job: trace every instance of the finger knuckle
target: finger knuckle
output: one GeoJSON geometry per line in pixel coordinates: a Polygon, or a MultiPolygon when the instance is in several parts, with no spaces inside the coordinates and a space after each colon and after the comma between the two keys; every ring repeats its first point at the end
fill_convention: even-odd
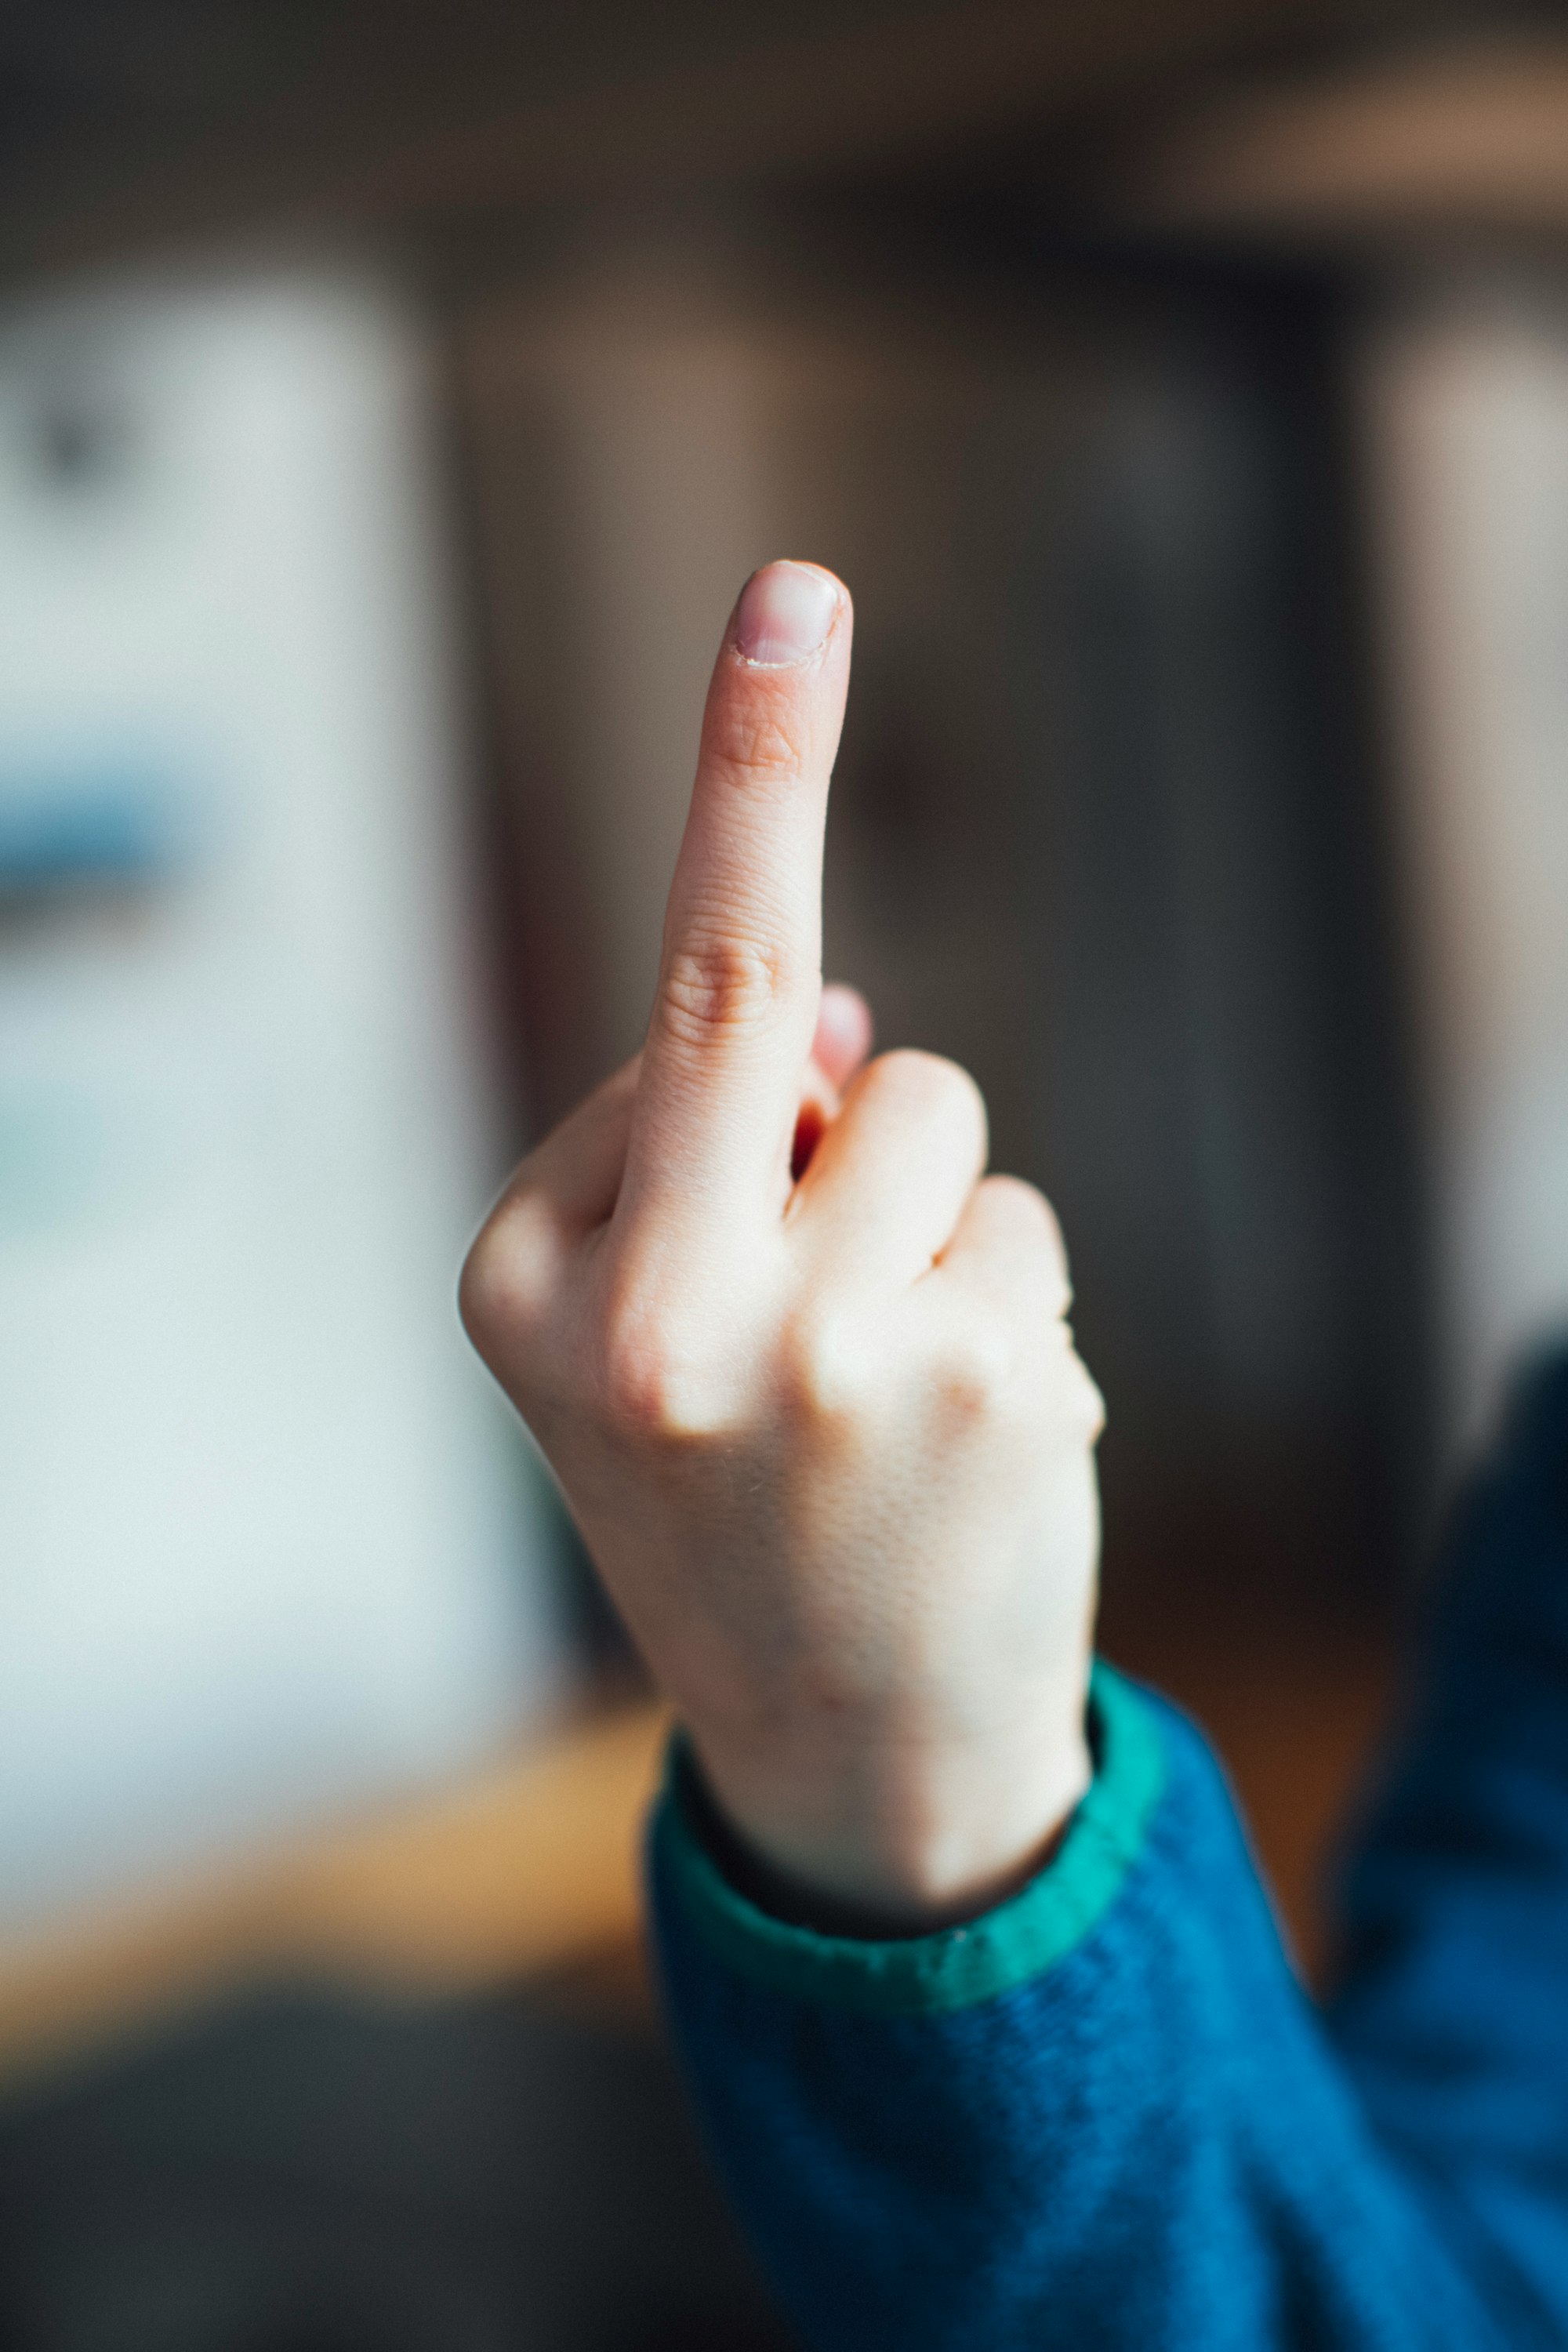
{"type": "Polygon", "coordinates": [[[597,1337],[594,1383],[603,1420],[613,1436],[637,1449],[679,1445],[721,1434],[729,1423],[731,1399],[713,1350],[701,1347],[666,1304],[634,1292],[611,1302],[597,1337]]]}
{"type": "Polygon", "coordinates": [[[964,1423],[994,1417],[1004,1409],[1016,1386],[1017,1349],[1014,1336],[1001,1317],[980,1311],[955,1321],[945,1335],[936,1375],[936,1390],[945,1418],[964,1423]]]}
{"type": "Polygon", "coordinates": [[[1044,1195],[1032,1183],[1016,1176],[1000,1174],[986,1178],[983,1189],[987,1200],[1002,1212],[1015,1219],[1020,1228],[1042,1239],[1055,1236],[1057,1230],[1056,1217],[1044,1195]]]}
{"type": "Polygon", "coordinates": [[[653,1441],[674,1433],[682,1420],[679,1368],[668,1343],[658,1336],[622,1326],[606,1333],[600,1350],[597,1385],[606,1422],[613,1432],[634,1442],[653,1441]]]}
{"type": "Polygon", "coordinates": [[[794,992],[798,977],[795,958],[784,945],[714,929],[691,931],[668,960],[657,1017],[665,1031],[681,1042],[706,1045],[728,1036],[743,1036],[767,1025],[794,992]]]}
{"type": "Polygon", "coordinates": [[[1073,1402],[1085,1442],[1091,1445],[1098,1443],[1106,1426],[1106,1406],[1098,1384],[1074,1351],[1072,1360],[1075,1376],[1073,1386],[1073,1402]]]}
{"type": "Polygon", "coordinates": [[[599,1352],[597,1387],[605,1421],[613,1433],[635,1441],[661,1435],[673,1419],[672,1370],[667,1350],[645,1336],[616,1328],[605,1335],[599,1352]]]}
{"type": "Polygon", "coordinates": [[[1061,1290],[1064,1308],[1071,1301],[1067,1254],[1059,1223],[1048,1200],[1037,1187],[1022,1179],[1008,1175],[988,1176],[981,1189],[989,1206],[1004,1228],[1022,1244],[1043,1252],[1061,1290]]]}
{"type": "Polygon", "coordinates": [[[845,1426],[860,1417],[872,1382],[865,1335],[857,1319],[818,1304],[795,1316],[786,1328],[781,1351],[784,1401],[786,1412],[795,1425],[805,1423],[818,1429],[845,1426]]]}
{"type": "Polygon", "coordinates": [[[543,1317],[553,1283],[554,1257],[553,1237],[540,1204],[526,1193],[510,1197],[492,1214],[471,1246],[458,1278],[458,1310],[463,1326],[482,1359],[495,1367],[513,1364],[525,1350],[543,1317]]]}
{"type": "Polygon", "coordinates": [[[986,1119],[984,1099],[974,1079],[961,1066],[942,1056],[915,1048],[900,1048],[879,1056],[870,1066],[868,1081],[913,1123],[962,1125],[984,1136],[986,1119]]]}

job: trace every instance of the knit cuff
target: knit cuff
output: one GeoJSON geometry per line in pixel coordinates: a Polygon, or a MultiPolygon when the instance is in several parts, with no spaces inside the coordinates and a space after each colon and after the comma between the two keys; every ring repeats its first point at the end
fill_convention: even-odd
{"type": "Polygon", "coordinates": [[[685,1783],[691,1770],[679,1738],[671,1743],[665,1782],[652,1824],[652,1866],[712,1955],[744,1978],[795,1999],[870,2014],[912,2016],[951,2012],[1004,1994],[1041,1974],[1084,1941],[1113,1901],[1139,1853],[1165,1780],[1165,1753],[1154,1714],[1132,1685],[1097,1661],[1089,1687],[1089,1728],[1096,1775],[1049,1862],[1023,1889],[978,1918],[921,1937],[875,1941],[826,1935],[774,1918],[732,1887],[700,1838],[685,1783]]]}

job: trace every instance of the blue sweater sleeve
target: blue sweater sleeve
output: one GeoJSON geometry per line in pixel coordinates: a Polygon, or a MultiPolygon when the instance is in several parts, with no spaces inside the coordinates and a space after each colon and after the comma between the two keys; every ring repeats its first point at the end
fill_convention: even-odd
{"type": "Polygon", "coordinates": [[[652,1828],[651,1871],[662,1978],[677,2038],[731,2189],[805,2343],[822,2352],[1155,2352],[1529,2347],[1568,2344],[1568,1364],[1538,1380],[1516,1409],[1503,1458],[1460,1513],[1449,1603],[1426,1645],[1428,1664],[1399,1764],[1365,1830],[1348,1879],[1348,1962],[1338,1995],[1320,2017],[1291,1974],[1219,1771],[1195,1732],[1168,1706],[1100,1667],[1090,1697],[1096,1780],[1049,1866],[1022,1894],[968,1927],[886,1944],[821,1936],[760,1912],[730,1883],[704,1843],[678,1756],[652,1828]]]}

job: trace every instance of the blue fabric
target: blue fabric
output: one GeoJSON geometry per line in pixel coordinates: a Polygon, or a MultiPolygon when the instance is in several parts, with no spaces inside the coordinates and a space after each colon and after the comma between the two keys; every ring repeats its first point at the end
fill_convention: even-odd
{"type": "Polygon", "coordinates": [[[1337,1993],[1319,2013],[1292,1977],[1220,1773],[1194,1729],[1152,1696],[1142,1697],[1165,1753],[1164,1780],[1117,1891],[1080,1940],[1027,1981],[961,2007],[895,2015],[810,1991],[810,1930],[795,1990],[778,1990],[777,1953],[753,1970],[731,1904],[718,1939],[678,1847],[697,1834],[670,1796],[653,1849],[653,1904],[667,2001],[701,2111],[735,2199],[805,2343],[825,2352],[1008,2352],[1389,2347],[1389,2352],[1568,2346],[1568,1360],[1542,1371],[1518,1396],[1499,1460],[1462,1505],[1395,1767],[1364,1823],[1344,1881],[1345,1967],[1337,1993]]]}

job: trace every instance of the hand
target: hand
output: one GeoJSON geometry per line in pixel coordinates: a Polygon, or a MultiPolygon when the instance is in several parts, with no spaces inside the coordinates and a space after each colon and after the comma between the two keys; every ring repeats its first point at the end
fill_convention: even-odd
{"type": "Polygon", "coordinates": [[[985,1112],[974,1083],[952,1063],[912,1051],[888,1054],[856,1070],[869,1024],[851,992],[821,991],[821,838],[850,664],[851,603],[838,583],[815,567],[780,562],[748,582],[721,649],[707,703],[695,791],[668,904],[658,996],[645,1047],[522,1163],[466,1265],[461,1307],[471,1337],[539,1439],[629,1629],[686,1723],[718,1804],[766,1864],[807,1893],[890,1924],[917,1927],[982,1907],[1034,1867],[1089,1784],[1083,1719],[1099,1541],[1093,1454],[1101,1404],[1072,1347],[1065,1261],[1051,1210],[1022,1181],[985,1177],[985,1112]]]}

